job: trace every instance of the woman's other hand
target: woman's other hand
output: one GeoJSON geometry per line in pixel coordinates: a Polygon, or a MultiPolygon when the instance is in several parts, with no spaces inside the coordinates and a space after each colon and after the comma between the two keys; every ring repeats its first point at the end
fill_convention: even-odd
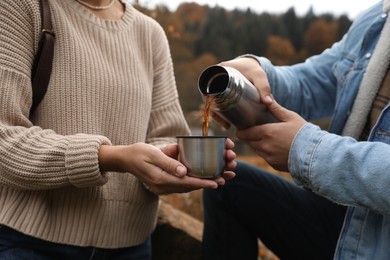
{"type": "Polygon", "coordinates": [[[220,185],[224,185],[226,180],[234,178],[235,174],[231,171],[236,165],[235,159],[236,155],[232,150],[234,143],[228,138],[226,144],[226,170],[222,176],[215,179],[203,179],[192,177],[187,175],[187,170],[185,166],[176,160],[178,153],[178,148],[177,144],[168,145],[162,149],[156,147],[145,143],[138,143],[126,146],[116,146],[102,145],[99,152],[99,160],[101,171],[109,171],[128,172],[134,175],[152,192],[159,195],[164,194],[189,192],[195,190],[205,188],[215,189],[220,185]]]}

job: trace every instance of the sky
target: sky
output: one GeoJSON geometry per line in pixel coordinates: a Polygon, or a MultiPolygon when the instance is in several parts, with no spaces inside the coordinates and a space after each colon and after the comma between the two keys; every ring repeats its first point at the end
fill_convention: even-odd
{"type": "Polygon", "coordinates": [[[353,1],[339,0],[272,0],[265,1],[257,0],[222,0],[218,1],[210,0],[195,0],[191,1],[175,0],[140,0],[141,3],[149,7],[152,7],[157,4],[163,4],[173,10],[175,10],[180,3],[185,2],[196,2],[202,5],[208,4],[210,7],[219,6],[231,10],[236,8],[246,10],[249,6],[252,11],[260,12],[281,13],[285,12],[288,8],[293,7],[298,15],[302,15],[306,14],[310,7],[313,7],[314,13],[318,15],[325,13],[332,13],[336,15],[347,14],[353,20],[359,13],[377,2],[379,0],[370,0],[366,1],[362,0],[353,1]]]}

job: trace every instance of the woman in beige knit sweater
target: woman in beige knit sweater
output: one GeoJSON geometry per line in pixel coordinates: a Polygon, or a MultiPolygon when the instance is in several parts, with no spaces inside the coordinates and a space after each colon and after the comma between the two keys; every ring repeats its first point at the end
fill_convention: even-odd
{"type": "MultiPolygon", "coordinates": [[[[230,171],[225,172],[224,177],[213,180],[202,180],[186,176],[186,168],[176,160],[177,150],[175,135],[187,135],[189,131],[179,104],[168,43],[163,30],[155,21],[135,10],[128,2],[115,0],[49,0],[54,31],[56,35],[53,69],[48,90],[43,100],[29,119],[29,111],[31,104],[31,66],[38,46],[41,24],[38,0],[0,0],[0,242],[0,259],[86,259],[99,254],[107,259],[150,259],[150,236],[155,226],[158,200],[157,194],[191,191],[202,188],[216,188],[235,175],[230,171]]],[[[233,151],[228,150],[228,170],[233,168],[235,156],[233,151]]],[[[227,144],[229,150],[234,145],[229,139],[227,144]]]]}

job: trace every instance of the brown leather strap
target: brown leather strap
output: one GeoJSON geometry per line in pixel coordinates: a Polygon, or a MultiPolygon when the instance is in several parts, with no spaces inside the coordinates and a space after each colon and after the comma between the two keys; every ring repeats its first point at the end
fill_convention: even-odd
{"type": "Polygon", "coordinates": [[[33,100],[32,105],[30,111],[30,118],[33,113],[43,98],[46,92],[49,83],[52,66],[53,57],[54,51],[54,40],[55,36],[52,30],[52,26],[50,9],[49,5],[48,0],[41,0],[41,9],[42,29],[41,36],[38,48],[37,54],[36,54],[32,68],[32,82],[33,100]]]}

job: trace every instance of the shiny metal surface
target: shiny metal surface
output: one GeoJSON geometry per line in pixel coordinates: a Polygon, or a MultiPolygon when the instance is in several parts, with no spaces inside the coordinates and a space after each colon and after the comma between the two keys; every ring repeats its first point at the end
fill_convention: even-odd
{"type": "Polygon", "coordinates": [[[257,125],[276,121],[272,115],[266,110],[265,106],[261,104],[259,94],[255,86],[244,77],[240,72],[233,68],[216,65],[214,65],[205,69],[201,74],[198,81],[198,88],[202,95],[216,97],[211,108],[214,112],[218,114],[237,129],[242,129],[257,125]]]}
{"type": "Polygon", "coordinates": [[[215,178],[220,176],[224,172],[225,164],[225,156],[226,152],[225,145],[226,136],[177,136],[177,140],[179,147],[179,161],[183,163],[187,167],[188,175],[200,178],[215,178]]]}

